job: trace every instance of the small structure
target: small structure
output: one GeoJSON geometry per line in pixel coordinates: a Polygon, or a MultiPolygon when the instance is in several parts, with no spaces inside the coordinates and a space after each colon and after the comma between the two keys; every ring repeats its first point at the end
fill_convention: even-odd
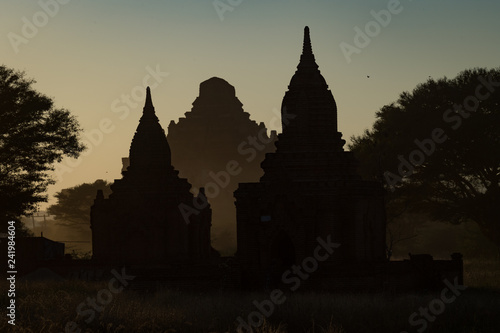
{"type": "Polygon", "coordinates": [[[49,261],[60,260],[64,258],[65,243],[53,241],[42,236],[40,237],[21,237],[16,239],[16,256],[23,264],[28,261],[32,261],[36,262],[43,261],[49,261]]]}
{"type": "MultiPolygon", "coordinates": [[[[39,237],[20,237],[15,239],[16,247],[15,260],[17,264],[17,269],[21,275],[22,274],[32,271],[37,268],[55,264],[63,261],[65,257],[64,253],[65,247],[64,243],[54,241],[41,236],[39,237]]],[[[0,243],[4,242],[3,238],[0,243]]]]}

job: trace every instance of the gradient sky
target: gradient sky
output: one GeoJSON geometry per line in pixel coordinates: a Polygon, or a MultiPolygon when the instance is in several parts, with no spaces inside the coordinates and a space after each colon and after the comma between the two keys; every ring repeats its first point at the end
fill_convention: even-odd
{"type": "Polygon", "coordinates": [[[53,194],[62,189],[98,179],[113,180],[120,177],[121,158],[126,156],[142,111],[143,101],[131,97],[130,107],[120,100],[124,94],[141,96],[140,88],[150,67],[169,74],[152,90],[153,101],[162,126],[166,130],[169,122],[183,116],[197,96],[200,82],[215,76],[223,78],[235,87],[237,96],[252,119],[279,131],[276,113],[299,60],[304,26],[309,25],[316,60],[337,102],[339,127],[346,140],[372,126],[377,109],[396,100],[401,92],[410,90],[430,78],[453,77],[466,68],[499,66],[500,46],[498,37],[500,2],[496,0],[400,0],[400,13],[392,15],[390,22],[371,38],[370,43],[347,61],[340,47],[342,42],[354,45],[355,27],[364,30],[367,23],[374,20],[370,12],[386,9],[391,1],[355,0],[275,0],[219,0],[220,4],[228,4],[232,8],[219,16],[212,0],[143,0],[73,0],[54,8],[54,1],[2,0],[0,14],[2,36],[0,40],[1,62],[8,67],[26,71],[27,76],[37,80],[36,89],[54,99],[56,107],[70,109],[86,132],[95,133],[102,121],[107,122],[107,133],[103,133],[102,143],[93,144],[79,161],[63,161],[64,169],[71,163],[76,166],[56,177],[57,183],[49,188],[50,202],[54,203],[53,194]],[[11,41],[13,34],[27,39],[15,49],[11,41]],[[40,3],[53,4],[47,7],[55,12],[52,16],[44,14],[40,3]],[[24,27],[26,21],[40,25],[35,33],[24,27]]]}

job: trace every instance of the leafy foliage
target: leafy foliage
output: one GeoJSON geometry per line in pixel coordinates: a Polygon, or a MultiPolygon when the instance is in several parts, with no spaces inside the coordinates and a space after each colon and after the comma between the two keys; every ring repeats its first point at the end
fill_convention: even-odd
{"type": "Polygon", "coordinates": [[[60,225],[77,229],[88,229],[90,225],[90,209],[96,196],[98,190],[103,190],[104,197],[106,197],[111,193],[110,184],[109,182],[102,180],[97,180],[93,183],[84,183],[61,191],[56,193],[57,203],[48,207],[48,213],[55,216],[55,223],[60,225]]]}
{"type": "Polygon", "coordinates": [[[477,222],[485,235],[491,239],[500,249],[500,224],[498,210],[500,200],[500,69],[477,68],[463,71],[454,79],[431,79],[419,85],[411,92],[403,92],[397,102],[383,107],[376,113],[377,119],[372,129],[352,139],[351,149],[361,161],[361,171],[364,177],[381,180],[389,191],[389,214],[396,215],[405,209],[428,213],[432,218],[455,223],[471,220],[477,222]]]}
{"type": "Polygon", "coordinates": [[[54,108],[53,101],[48,97],[36,91],[31,87],[36,81],[25,78],[25,74],[6,67],[2,65],[0,69],[0,220],[11,219],[34,211],[37,203],[46,201],[45,191],[48,185],[54,183],[48,172],[54,170],[53,163],[62,161],[63,156],[78,157],[85,147],[80,143],[78,135],[81,130],[76,119],[68,110],[54,108]]]}

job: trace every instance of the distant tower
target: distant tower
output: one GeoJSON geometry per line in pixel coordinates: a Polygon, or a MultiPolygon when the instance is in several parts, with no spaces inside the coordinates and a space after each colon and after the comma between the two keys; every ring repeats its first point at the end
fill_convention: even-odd
{"type": "Polygon", "coordinates": [[[186,178],[196,188],[204,187],[213,211],[213,220],[214,247],[221,250],[227,254],[236,248],[236,213],[233,194],[240,182],[258,181],[263,173],[260,165],[266,153],[273,152],[275,148],[276,132],[272,131],[270,136],[263,122],[259,124],[250,119],[250,115],[242,109],[242,104],[236,96],[234,87],[221,78],[213,77],[200,84],[199,95],[193,103],[192,110],[185,113],[185,117],[179,119],[177,123],[171,121],[168,130],[168,138],[172,151],[172,163],[180,172],[181,176],[186,178]]]}
{"type": "Polygon", "coordinates": [[[342,263],[362,263],[383,262],[385,258],[385,230],[384,191],[380,183],[361,180],[356,171],[357,162],[350,152],[343,151],[344,140],[337,128],[337,108],[334,98],[318,68],[312,51],[308,26],[304,32],[303,50],[297,69],[290,82],[282,104],[282,132],[278,137],[276,153],[267,154],[262,164],[264,174],[259,183],[242,183],[235,193],[237,212],[237,254],[243,270],[242,278],[247,286],[262,286],[268,279],[280,280],[282,272],[312,255],[318,243],[317,238],[330,239],[341,246],[322,264],[323,272],[334,270],[342,263]]]}
{"type": "Polygon", "coordinates": [[[194,263],[207,260],[211,252],[210,238],[211,210],[209,205],[199,210],[199,214],[190,216],[187,222],[181,213],[180,205],[192,205],[195,198],[190,192],[191,185],[184,178],[179,178],[171,163],[171,151],[164,131],[159,123],[151,97],[151,93],[148,86],[143,113],[130,147],[128,168],[122,172],[123,178],[115,181],[111,187],[112,193],[107,200],[103,197],[102,190],[98,193],[91,210],[91,223],[93,243],[93,258],[96,262],[107,263],[159,265],[169,263],[194,263]]]}

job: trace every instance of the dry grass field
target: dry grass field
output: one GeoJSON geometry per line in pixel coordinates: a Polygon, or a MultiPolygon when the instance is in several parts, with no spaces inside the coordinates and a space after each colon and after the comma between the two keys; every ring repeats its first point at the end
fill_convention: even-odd
{"type": "MultiPolygon", "coordinates": [[[[261,302],[269,298],[269,293],[262,292],[252,293],[221,291],[199,293],[171,290],[161,290],[153,294],[127,290],[113,295],[107,304],[95,312],[87,305],[81,308],[85,316],[77,316],[77,307],[88,298],[96,298],[100,290],[108,288],[106,282],[63,281],[59,282],[18,282],[16,297],[16,326],[8,325],[5,313],[8,299],[5,291],[1,295],[2,319],[0,332],[64,332],[68,322],[73,322],[72,332],[237,332],[238,316],[247,319],[249,314],[256,310],[254,300],[261,302]],[[96,316],[91,319],[92,311],[96,316]]],[[[286,332],[336,333],[393,332],[448,332],[459,333],[500,332],[500,263],[492,261],[465,262],[465,283],[468,287],[438,315],[430,317],[426,324],[410,325],[409,317],[421,308],[429,307],[433,300],[440,297],[440,292],[424,294],[337,294],[295,293],[285,294],[286,300],[275,308],[273,312],[259,328],[254,328],[253,332],[271,333],[286,332]]],[[[8,286],[3,282],[3,291],[8,286]]]]}

